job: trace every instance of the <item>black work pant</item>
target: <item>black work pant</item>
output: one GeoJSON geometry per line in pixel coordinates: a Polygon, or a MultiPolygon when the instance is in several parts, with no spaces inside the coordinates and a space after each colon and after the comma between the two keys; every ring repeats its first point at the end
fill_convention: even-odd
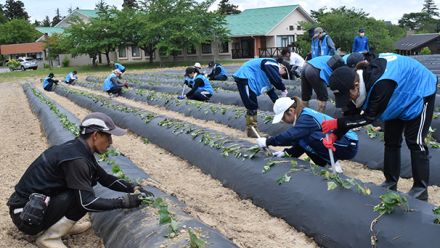
{"type": "Polygon", "coordinates": [[[52,91],[54,88],[54,84],[56,83],[52,82],[49,82],[47,86],[43,88],[45,89],[44,90],[48,91],[52,91]]]}
{"type": "Polygon", "coordinates": [[[18,207],[10,207],[10,215],[14,224],[16,225],[19,230],[26,234],[30,235],[34,235],[38,233],[47,229],[58,221],[63,217],[73,221],[77,221],[81,219],[87,212],[81,207],[73,190],[69,190],[64,192],[50,198],[49,204],[46,210],[42,225],[38,226],[32,226],[28,225],[20,219],[20,213],[14,213],[14,210],[18,207]]]}
{"type": "MultiPolygon", "coordinates": [[[[247,110],[256,111],[258,108],[258,104],[257,97],[256,93],[251,90],[248,84],[248,80],[246,79],[235,78],[235,79],[240,96],[244,106],[245,106],[247,110]]],[[[272,102],[275,102],[278,98],[277,94],[276,94],[274,89],[269,90],[271,91],[266,92],[266,93],[270,98],[272,102]]]]}
{"type": "Polygon", "coordinates": [[[108,89],[107,93],[117,94],[120,95],[122,91],[122,86],[114,86],[109,90],[108,89]]]}
{"type": "Polygon", "coordinates": [[[225,81],[227,80],[227,76],[225,75],[214,75],[209,78],[211,80],[225,81]]]}
{"type": "Polygon", "coordinates": [[[309,101],[312,96],[314,90],[319,101],[328,101],[328,94],[327,87],[324,81],[320,77],[320,70],[316,68],[311,65],[306,63],[304,66],[301,77],[301,92],[303,101],[309,101]]]}
{"type": "Polygon", "coordinates": [[[75,79],[70,79],[69,81],[65,81],[66,84],[75,85],[76,81],[75,79]]]}
{"type": "Polygon", "coordinates": [[[208,101],[211,97],[213,95],[206,91],[196,91],[192,94],[191,95],[187,95],[187,98],[192,100],[203,101],[208,101]]]}
{"type": "MultiPolygon", "coordinates": [[[[419,116],[411,120],[406,121],[398,119],[389,120],[384,122],[384,128],[385,152],[394,152],[400,154],[401,143],[403,139],[401,134],[404,134],[406,143],[411,152],[422,152],[427,160],[429,153],[428,148],[424,140],[428,133],[431,123],[434,110],[435,100],[435,94],[424,98],[424,104],[422,112],[419,116]]],[[[394,163],[391,163],[391,166],[398,166],[400,169],[400,159],[394,163]]],[[[416,166],[413,163],[412,166],[416,166]]]]}

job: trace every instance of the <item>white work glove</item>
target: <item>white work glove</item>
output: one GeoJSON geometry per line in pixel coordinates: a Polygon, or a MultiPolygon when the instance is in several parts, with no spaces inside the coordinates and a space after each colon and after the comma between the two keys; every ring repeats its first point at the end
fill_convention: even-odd
{"type": "Polygon", "coordinates": [[[287,154],[283,151],[275,151],[277,152],[273,152],[273,156],[279,158],[285,157],[286,155],[287,154]]]}
{"type": "Polygon", "coordinates": [[[265,148],[266,146],[266,138],[257,138],[257,145],[261,148],[265,148]]]}
{"type": "Polygon", "coordinates": [[[281,97],[287,97],[288,92],[287,89],[281,92],[281,97]]]}

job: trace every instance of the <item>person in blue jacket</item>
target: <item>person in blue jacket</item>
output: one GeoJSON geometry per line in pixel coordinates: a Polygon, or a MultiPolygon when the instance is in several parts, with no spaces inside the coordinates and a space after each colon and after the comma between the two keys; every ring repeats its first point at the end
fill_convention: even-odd
{"type": "Polygon", "coordinates": [[[103,90],[107,92],[110,96],[118,96],[120,95],[122,91],[122,87],[124,87],[128,88],[128,84],[120,80],[120,76],[122,75],[122,72],[117,69],[115,69],[105,80],[103,86],[103,90]]]}
{"type": "MultiPolygon", "coordinates": [[[[272,124],[278,123],[282,121],[293,126],[287,130],[276,136],[265,138],[257,138],[257,145],[262,148],[269,146],[290,146],[292,147],[274,153],[274,156],[281,157],[288,156],[297,158],[306,153],[315,164],[321,166],[331,165],[330,161],[328,148],[333,149],[335,162],[339,160],[347,160],[351,159],[357,154],[358,146],[358,138],[355,132],[350,131],[343,135],[334,142],[332,146],[328,146],[326,138],[322,131],[321,122],[334,118],[303,106],[302,101],[297,97],[290,98],[288,97],[281,97],[275,103],[273,109],[275,113],[272,124]]],[[[337,172],[341,173],[342,169],[338,163],[336,167],[337,172]]]]}
{"type": "Polygon", "coordinates": [[[263,94],[267,94],[274,103],[279,98],[275,92],[274,87],[281,91],[282,91],[281,96],[287,96],[287,90],[281,78],[287,79],[287,75],[288,73],[286,67],[275,60],[270,58],[258,58],[250,60],[241,66],[233,75],[235,81],[242,101],[247,110],[246,117],[246,132],[248,137],[256,137],[256,134],[254,133],[252,128],[256,129],[257,125],[257,115],[258,105],[257,96],[263,94]]]}
{"type": "Polygon", "coordinates": [[[51,72],[43,81],[43,86],[44,90],[48,91],[52,91],[53,89],[53,85],[55,84],[57,85],[59,81],[60,80],[52,79],[54,78],[54,74],[51,72]]]}
{"type": "Polygon", "coordinates": [[[384,163],[384,171],[385,181],[382,186],[392,190],[397,190],[397,184],[400,174],[400,151],[403,133],[405,136],[405,140],[411,154],[412,173],[414,182],[412,187],[408,194],[421,200],[428,200],[429,170],[429,152],[425,141],[432,119],[434,108],[437,85],[437,77],[419,62],[409,57],[389,53],[381,55],[376,59],[369,62],[365,61],[357,65],[357,71],[347,67],[341,67],[334,71],[330,78],[330,88],[335,93],[336,107],[345,107],[344,117],[332,120],[323,121],[322,125],[324,133],[332,131],[331,141],[335,140],[345,134],[348,130],[369,124],[378,119],[384,122],[384,138],[385,142],[384,163]]]}
{"type": "Polygon", "coordinates": [[[320,56],[329,55],[335,55],[336,53],[336,48],[334,43],[330,36],[320,27],[316,27],[314,30],[312,39],[311,44],[311,57],[312,59],[320,56]]]}
{"type": "MultiPolygon", "coordinates": [[[[328,100],[328,92],[327,88],[329,83],[329,78],[333,71],[337,68],[341,66],[345,65],[344,59],[337,55],[331,56],[327,55],[325,56],[321,56],[310,60],[305,63],[301,76],[301,88],[302,100],[305,106],[308,107],[308,103],[312,96],[313,91],[315,92],[318,100],[318,112],[324,112],[326,107],[326,103],[328,100]]],[[[357,53],[349,55],[346,59],[347,63],[353,66],[357,64],[358,62],[363,60],[363,56],[359,57],[357,53]]]]}
{"type": "Polygon", "coordinates": [[[225,68],[220,64],[213,61],[210,61],[208,64],[208,70],[211,70],[209,74],[206,76],[211,80],[227,81],[227,72],[225,68]]]}
{"type": "Polygon", "coordinates": [[[214,93],[214,91],[210,83],[209,79],[204,76],[203,74],[199,74],[199,71],[194,67],[187,67],[185,73],[185,82],[183,82],[191,88],[191,90],[185,94],[188,99],[202,101],[207,101],[211,98],[214,93]]]}
{"type": "Polygon", "coordinates": [[[65,79],[65,83],[67,84],[74,85],[76,80],[78,79],[77,75],[77,71],[73,71],[66,75],[65,79]]]}
{"type": "Polygon", "coordinates": [[[365,30],[364,28],[360,28],[359,31],[359,35],[355,37],[353,43],[352,48],[352,52],[364,53],[368,53],[369,51],[369,40],[367,36],[365,36],[365,30]]]}

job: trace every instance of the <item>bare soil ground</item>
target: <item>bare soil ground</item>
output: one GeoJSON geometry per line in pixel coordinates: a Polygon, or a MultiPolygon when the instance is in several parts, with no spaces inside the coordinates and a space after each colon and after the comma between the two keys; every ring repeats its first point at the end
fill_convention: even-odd
{"type": "MultiPolygon", "coordinates": [[[[2,136],[0,144],[0,177],[2,181],[0,185],[0,194],[1,198],[0,209],[0,247],[10,248],[21,247],[37,247],[34,243],[35,237],[22,234],[14,225],[11,220],[9,214],[9,210],[6,204],[7,200],[14,190],[15,185],[27,168],[47,147],[46,139],[40,128],[39,120],[33,114],[30,109],[29,105],[21,87],[18,83],[2,83],[0,86],[0,107],[0,132],[2,136]]],[[[64,242],[70,247],[80,248],[87,247],[91,248],[102,247],[102,242],[94,233],[92,229],[87,232],[80,235],[65,237],[64,242]]]]}
{"type": "MultiPolygon", "coordinates": [[[[216,228],[240,247],[318,247],[315,242],[303,233],[297,231],[281,219],[270,216],[266,211],[256,206],[250,200],[241,200],[235,192],[222,186],[220,182],[203,173],[200,169],[173,155],[153,144],[145,144],[139,136],[130,133],[129,135],[113,138],[114,146],[149,174],[155,180],[150,183],[170,194],[174,195],[180,200],[187,204],[187,211],[207,224],[216,228]]],[[[47,95],[82,120],[89,112],[89,111],[78,106],[69,100],[49,91],[47,95]]],[[[169,114],[161,112],[165,115],[169,114]]]]}

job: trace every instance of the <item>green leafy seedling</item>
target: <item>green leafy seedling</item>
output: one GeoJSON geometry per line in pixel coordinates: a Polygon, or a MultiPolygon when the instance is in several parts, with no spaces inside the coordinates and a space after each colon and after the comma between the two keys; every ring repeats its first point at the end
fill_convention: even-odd
{"type": "Polygon", "coordinates": [[[433,208],[433,213],[434,213],[436,217],[435,216],[434,223],[436,224],[440,224],[440,206],[438,207],[434,209],[433,208]]]}
{"type": "Polygon", "coordinates": [[[205,248],[206,244],[206,242],[198,237],[191,229],[188,229],[188,231],[190,238],[190,248],[205,248]]]}

